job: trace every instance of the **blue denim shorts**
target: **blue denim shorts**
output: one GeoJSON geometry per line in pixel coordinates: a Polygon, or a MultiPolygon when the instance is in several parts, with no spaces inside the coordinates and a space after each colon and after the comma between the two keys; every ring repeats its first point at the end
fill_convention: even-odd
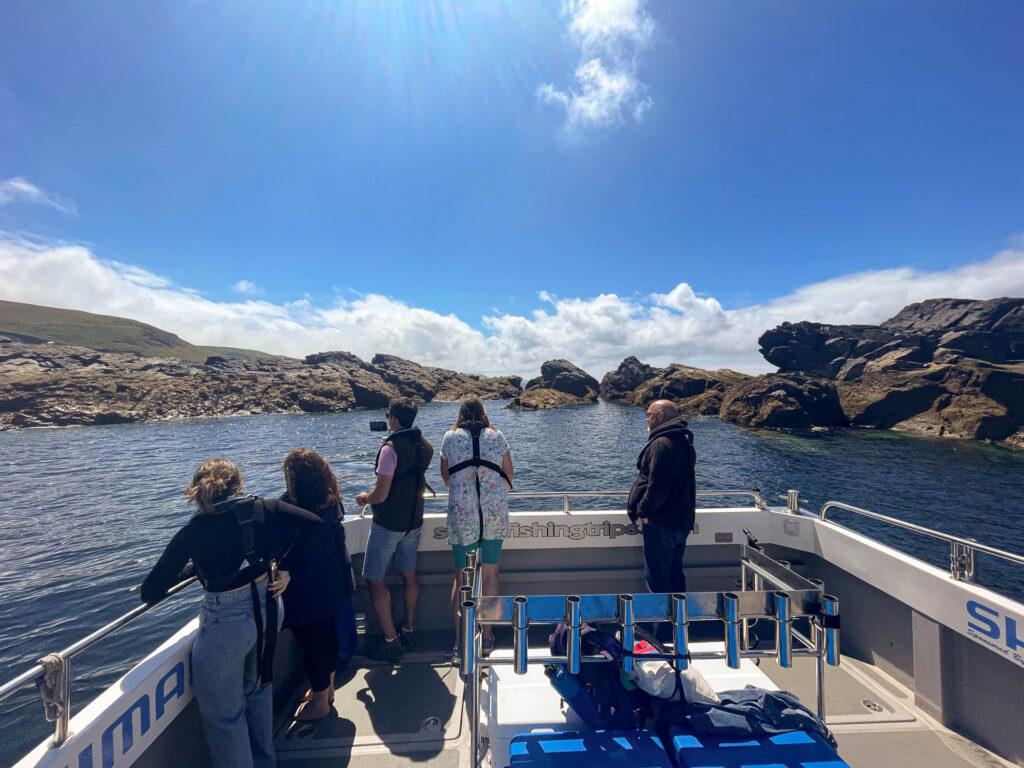
{"type": "Polygon", "coordinates": [[[407,532],[396,532],[383,527],[374,522],[371,527],[367,542],[362,574],[365,579],[372,581],[383,581],[393,556],[396,570],[401,573],[415,571],[417,552],[419,547],[422,527],[418,527],[407,532]]]}

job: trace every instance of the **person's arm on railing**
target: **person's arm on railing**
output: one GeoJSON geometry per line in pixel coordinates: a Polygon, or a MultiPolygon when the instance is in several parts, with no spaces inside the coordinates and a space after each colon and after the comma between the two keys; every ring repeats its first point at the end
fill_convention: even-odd
{"type": "Polygon", "coordinates": [[[185,537],[183,531],[179,531],[167,546],[156,564],[142,583],[140,590],[141,601],[148,604],[154,604],[163,599],[170,588],[181,581],[180,575],[188,564],[190,559],[185,547],[185,537]]]}

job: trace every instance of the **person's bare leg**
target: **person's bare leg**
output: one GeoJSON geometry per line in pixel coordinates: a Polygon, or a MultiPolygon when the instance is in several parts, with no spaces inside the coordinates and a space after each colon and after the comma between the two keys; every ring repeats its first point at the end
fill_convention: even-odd
{"type": "Polygon", "coordinates": [[[397,636],[392,617],[391,595],[387,586],[383,581],[366,580],[370,593],[373,607],[386,640],[394,640],[397,636]]]}
{"type": "Polygon", "coordinates": [[[402,574],[404,583],[405,617],[405,628],[411,631],[414,627],[415,616],[418,599],[419,589],[419,585],[418,578],[415,571],[410,571],[402,574]]]}
{"type": "MultiPolygon", "coordinates": [[[[498,579],[499,567],[497,564],[493,565],[482,564],[481,569],[482,575],[481,596],[495,596],[499,594],[498,587],[498,579]]],[[[485,625],[482,630],[482,637],[486,639],[493,636],[493,630],[489,625],[485,625]]]]}
{"type": "Polygon", "coordinates": [[[309,700],[305,701],[299,706],[294,715],[294,719],[297,721],[319,720],[327,717],[330,711],[330,704],[329,695],[332,690],[333,686],[329,686],[321,691],[312,691],[309,700]]]}

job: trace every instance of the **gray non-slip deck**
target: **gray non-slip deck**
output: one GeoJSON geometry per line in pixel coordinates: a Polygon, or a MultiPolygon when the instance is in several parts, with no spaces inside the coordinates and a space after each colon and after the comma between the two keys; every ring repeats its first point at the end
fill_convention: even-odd
{"type": "MultiPolygon", "coordinates": [[[[404,755],[418,763],[447,758],[443,753],[462,733],[462,682],[455,667],[436,661],[436,655],[419,654],[397,666],[386,664],[352,667],[336,680],[336,699],[331,715],[324,720],[307,724],[282,723],[276,735],[275,744],[280,761],[291,761],[304,757],[328,758],[366,751],[380,755],[404,755]]],[[[298,689],[288,706],[295,707],[301,693],[298,689]]]]}
{"type": "MultiPolygon", "coordinates": [[[[339,680],[333,716],[290,736],[283,725],[277,737],[278,756],[282,765],[311,768],[430,766],[436,768],[468,767],[468,729],[463,718],[462,684],[456,669],[439,661],[439,652],[415,654],[397,667],[378,665],[355,667],[339,680]]],[[[839,754],[853,768],[993,768],[1010,765],[962,737],[932,725],[914,706],[910,698],[896,684],[882,685],[880,673],[860,663],[844,659],[843,667],[826,669],[826,718],[839,743],[839,754]]],[[[815,701],[815,666],[811,659],[797,658],[792,669],[782,669],[770,660],[762,660],[761,668],[775,684],[798,695],[812,709],[815,701]]]]}

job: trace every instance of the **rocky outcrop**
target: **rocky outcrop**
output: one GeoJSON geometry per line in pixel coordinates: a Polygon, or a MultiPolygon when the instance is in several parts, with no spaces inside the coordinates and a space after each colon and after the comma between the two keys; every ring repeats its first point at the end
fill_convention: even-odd
{"type": "Polygon", "coordinates": [[[520,376],[486,378],[423,366],[394,356],[377,355],[370,364],[347,352],[326,352],[308,356],[305,360],[285,358],[243,359],[211,355],[202,363],[118,352],[101,352],[81,347],[0,340],[0,428],[80,425],[265,413],[334,412],[360,407],[380,408],[403,395],[421,401],[476,396],[487,399],[512,397],[519,393],[520,376]]]}
{"type": "Polygon", "coordinates": [[[708,370],[680,364],[671,364],[636,389],[628,400],[643,407],[655,400],[662,399],[672,400],[684,415],[713,415],[718,413],[727,390],[734,385],[747,381],[751,377],[728,369],[708,370]]]}
{"type": "Polygon", "coordinates": [[[605,374],[600,383],[599,394],[607,400],[632,402],[631,397],[634,391],[641,385],[656,376],[663,370],[644,363],[634,356],[629,356],[622,361],[615,371],[611,371],[605,374]]]}
{"type": "Polygon", "coordinates": [[[540,376],[530,380],[521,394],[507,406],[512,409],[525,410],[547,409],[582,403],[593,403],[597,401],[600,385],[595,378],[567,360],[559,359],[543,362],[540,376]]]}
{"type": "Polygon", "coordinates": [[[724,394],[719,413],[723,419],[751,427],[797,430],[818,427],[843,427],[849,423],[840,405],[838,394],[834,383],[796,374],[772,374],[767,376],[751,377],[728,388],[724,394]]]}
{"type": "Polygon", "coordinates": [[[642,363],[635,357],[626,357],[616,370],[605,375],[601,383],[601,395],[606,399],[630,403],[644,407],[654,400],[663,399],[673,400],[683,414],[698,415],[714,415],[718,413],[725,392],[730,386],[750,379],[747,375],[726,369],[708,370],[680,364],[672,364],[662,369],[642,363]]]}
{"type": "MultiPolygon", "coordinates": [[[[820,385],[834,387],[843,414],[852,426],[892,429],[920,434],[999,441],[1019,449],[1024,433],[1024,298],[1003,298],[990,300],[935,299],[910,305],[879,326],[848,326],[811,323],[785,323],[763,334],[760,340],[763,355],[783,371],[818,378],[820,385]]],[[[812,426],[826,426],[817,415],[808,414],[812,426]]],[[[749,424],[747,414],[734,419],[749,424]]],[[[733,418],[724,408],[721,415],[733,418]]]]}
{"type": "Polygon", "coordinates": [[[880,325],[833,325],[807,322],[785,323],[764,333],[759,340],[763,356],[780,369],[778,373],[754,377],[727,370],[710,371],[678,364],[656,369],[630,356],[604,378],[600,389],[605,398],[644,406],[656,399],[671,399],[684,414],[714,415],[745,426],[778,429],[807,429],[851,426],[898,430],[918,434],[997,441],[1011,447],[1024,448],[1024,298],[1006,298],[989,300],[935,299],[913,304],[880,325]]]}

